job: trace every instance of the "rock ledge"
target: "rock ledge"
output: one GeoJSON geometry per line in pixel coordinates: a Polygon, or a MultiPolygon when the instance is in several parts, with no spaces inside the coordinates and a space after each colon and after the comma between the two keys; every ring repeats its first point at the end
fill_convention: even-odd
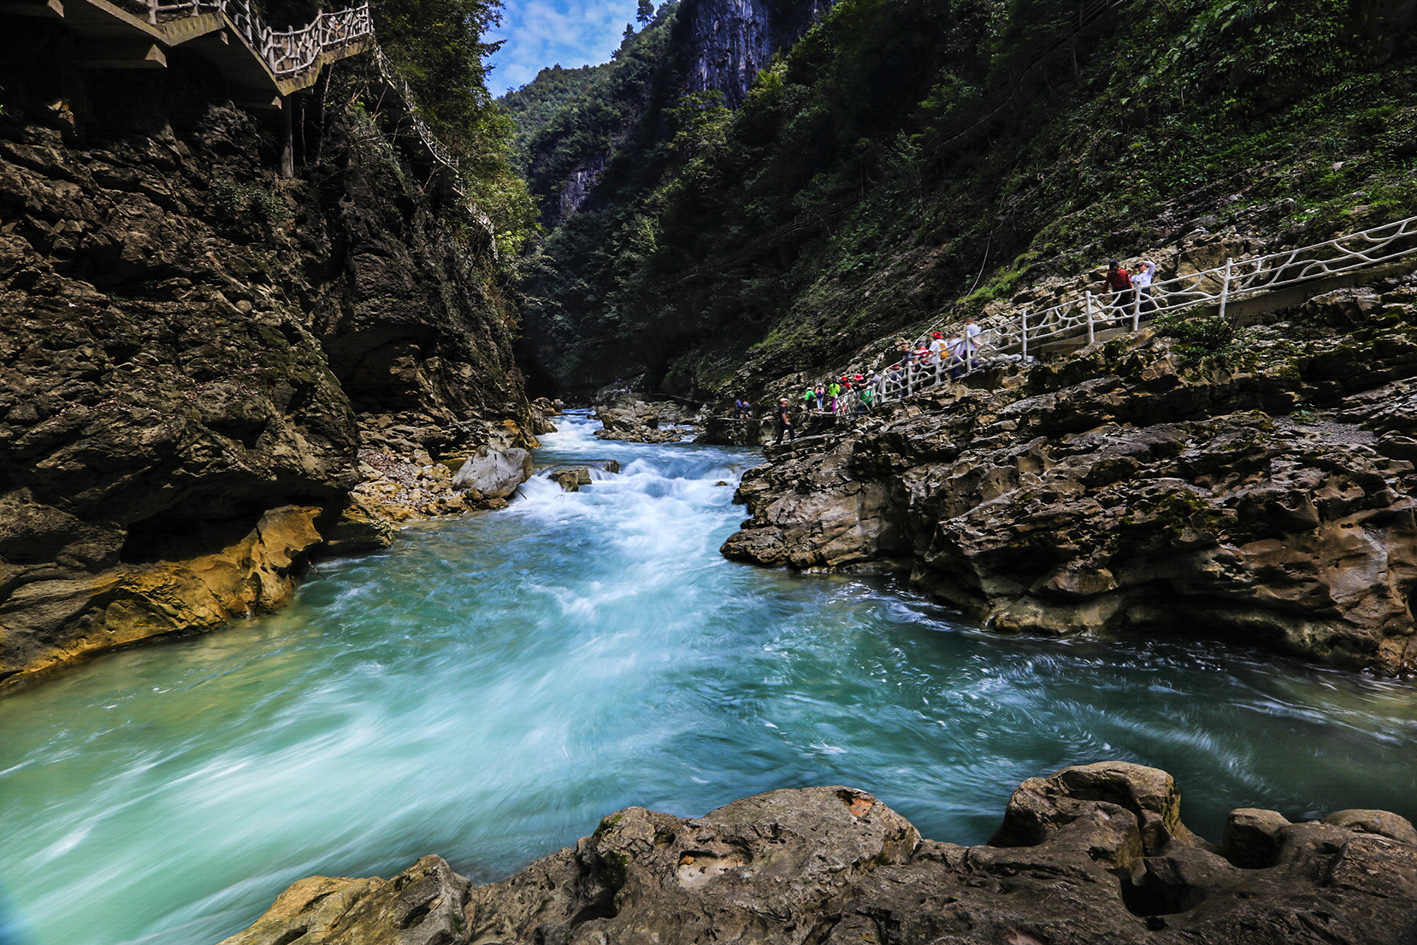
{"type": "Polygon", "coordinates": [[[1108,762],[1065,769],[1051,778],[1026,780],[1014,793],[1001,826],[988,845],[968,847],[922,839],[915,827],[870,794],[841,786],[776,791],[733,802],[700,818],[686,819],[632,807],[605,818],[591,837],[532,864],[504,882],[475,887],[437,856],[427,856],[393,880],[312,877],[293,884],[259,921],[221,945],[418,945],[731,942],[794,945],[973,943],[993,945],[1166,945],[1408,945],[1417,940],[1417,841],[1411,824],[1396,815],[1370,811],[1339,812],[1318,823],[1293,824],[1273,811],[1235,810],[1218,849],[1194,836],[1180,820],[1178,793],[1168,773],[1132,764],[1108,762]]]}

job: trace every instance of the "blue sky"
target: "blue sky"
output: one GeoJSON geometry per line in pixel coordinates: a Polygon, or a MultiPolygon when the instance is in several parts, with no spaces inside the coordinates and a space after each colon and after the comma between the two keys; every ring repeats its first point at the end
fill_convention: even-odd
{"type": "Polygon", "coordinates": [[[541,68],[558,63],[567,68],[606,62],[620,43],[625,25],[636,21],[637,0],[504,0],[503,23],[487,35],[486,41],[506,40],[502,49],[487,61],[496,68],[488,77],[488,89],[495,96],[530,82],[541,68]]]}

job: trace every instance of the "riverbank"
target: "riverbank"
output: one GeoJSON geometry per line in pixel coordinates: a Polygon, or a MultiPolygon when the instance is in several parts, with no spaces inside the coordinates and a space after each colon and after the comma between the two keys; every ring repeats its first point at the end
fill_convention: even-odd
{"type": "Polygon", "coordinates": [[[732,559],[799,569],[885,569],[907,572],[912,583],[1001,632],[1110,636],[1134,628],[1163,633],[1204,633],[1351,669],[1406,675],[1417,671],[1412,601],[1417,591],[1417,523],[1414,519],[1417,363],[1417,283],[1410,275],[1366,288],[1334,291],[1219,341],[1176,340],[1144,330],[1023,371],[1000,368],[884,406],[869,420],[768,450],[769,463],[747,474],[737,496],[753,515],[722,549],[732,559]]]}
{"type": "Polygon", "coordinates": [[[737,801],[693,820],[632,808],[607,816],[593,834],[501,883],[475,885],[433,855],[391,880],[312,877],[292,885],[256,924],[221,945],[273,945],[291,941],[372,945],[393,940],[424,943],[663,942],[826,943],[1029,945],[1168,945],[1390,945],[1417,936],[1417,830],[1404,818],[1378,811],[1339,811],[1318,822],[1293,824],[1275,811],[1233,810],[1218,848],[1198,838],[1183,824],[1175,782],[1164,771],[1116,762],[1076,767],[1019,785],[990,844],[968,847],[923,839],[914,826],[869,793],[845,787],[782,790],[737,801]]]}

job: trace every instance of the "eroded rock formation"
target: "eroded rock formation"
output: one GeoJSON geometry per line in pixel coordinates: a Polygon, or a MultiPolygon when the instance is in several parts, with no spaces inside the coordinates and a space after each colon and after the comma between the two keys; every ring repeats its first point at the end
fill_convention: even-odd
{"type": "Polygon", "coordinates": [[[130,76],[110,89],[51,62],[61,88],[87,84],[80,117],[28,107],[0,118],[0,631],[0,681],[27,675],[148,636],[213,628],[231,616],[268,611],[287,600],[308,558],[329,537],[340,552],[379,546],[388,530],[350,502],[361,445],[409,452],[531,442],[535,423],[513,360],[506,311],[488,292],[477,254],[454,239],[405,165],[367,117],[307,114],[305,178],[282,182],[270,168],[267,127],[252,114],[220,101],[197,62],[175,58],[166,72],[130,76]]]}
{"type": "Polygon", "coordinates": [[[1001,826],[988,845],[969,847],[923,839],[911,824],[870,794],[845,787],[782,790],[739,800],[699,818],[686,819],[633,807],[605,818],[594,834],[499,883],[474,887],[437,856],[427,856],[394,880],[314,877],[293,884],[260,920],[222,945],[332,945],[506,943],[807,943],[1093,945],[1097,942],[1214,945],[1395,945],[1417,935],[1417,832],[1401,817],[1376,811],[1345,811],[1313,823],[1291,823],[1275,811],[1235,810],[1219,848],[1195,837],[1182,823],[1176,786],[1164,771],[1116,762],[1069,768],[1049,778],[1027,780],[1014,793],[1001,826]]]}
{"type": "Polygon", "coordinates": [[[738,494],[753,516],[724,546],[724,554],[740,560],[802,568],[887,567],[909,569],[913,581],[999,630],[1060,634],[1136,627],[1215,633],[1344,666],[1400,673],[1417,672],[1412,600],[1417,592],[1417,523],[1414,519],[1417,369],[1417,287],[1410,278],[1373,289],[1341,290],[1313,299],[1278,323],[1244,332],[1230,367],[1207,359],[1195,364],[1150,331],[1104,343],[1022,374],[990,374],[899,404],[848,432],[832,432],[768,453],[772,462],[747,473],[738,494]]]}

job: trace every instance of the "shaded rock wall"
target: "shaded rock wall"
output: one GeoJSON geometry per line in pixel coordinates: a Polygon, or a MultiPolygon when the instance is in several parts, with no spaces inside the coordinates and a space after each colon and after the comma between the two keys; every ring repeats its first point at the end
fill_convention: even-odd
{"type": "Polygon", "coordinates": [[[1395,945],[1417,935],[1417,831],[1401,817],[1376,811],[1343,811],[1320,822],[1293,824],[1275,811],[1235,810],[1219,848],[1193,836],[1180,819],[1180,800],[1170,775],[1155,769],[1115,762],[1069,768],[1047,779],[1029,779],[1015,791],[1001,826],[988,845],[969,847],[922,839],[915,827],[872,795],[846,787],[782,790],[734,802],[701,818],[686,819],[632,807],[604,819],[594,834],[499,883],[475,887],[432,855],[392,880],[313,877],[293,884],[260,920],[222,945],[425,943],[573,943],[708,942],[912,945],[939,942],[1020,945],[1187,943],[1191,945],[1395,945]]]}
{"type": "Polygon", "coordinates": [[[1171,344],[1147,332],[1101,344],[1024,374],[992,374],[899,404],[848,433],[832,433],[769,452],[770,464],[748,471],[738,493],[754,514],[722,549],[732,559],[803,568],[886,567],[908,569],[914,582],[1001,631],[1112,632],[1132,627],[1217,634],[1335,664],[1398,673],[1417,672],[1412,602],[1417,591],[1413,392],[1417,383],[1417,286],[1410,277],[1374,289],[1344,290],[1314,299],[1283,322],[1243,332],[1236,358],[1251,364],[1190,363],[1171,344]]]}
{"type": "MultiPolygon", "coordinates": [[[[0,605],[0,680],[14,678],[151,635],[211,628],[233,615],[264,611],[281,605],[358,481],[357,451],[364,440],[408,448],[522,439],[528,407],[511,353],[510,332],[485,263],[451,236],[420,191],[418,179],[367,118],[321,114],[314,98],[300,106],[306,179],[278,181],[267,121],[221,101],[200,61],[173,54],[166,72],[126,75],[109,87],[106,73],[76,73],[46,61],[75,93],[75,111],[23,106],[0,118],[0,605]],[[119,91],[126,107],[106,107],[119,91]]],[[[0,88],[16,80],[0,69],[0,88]]]]}

